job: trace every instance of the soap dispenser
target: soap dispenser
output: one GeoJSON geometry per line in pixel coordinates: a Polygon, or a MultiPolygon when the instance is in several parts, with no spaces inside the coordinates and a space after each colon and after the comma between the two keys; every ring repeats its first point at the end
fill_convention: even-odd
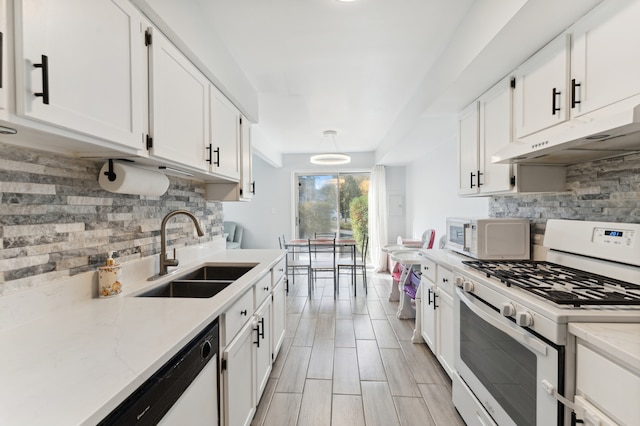
{"type": "Polygon", "coordinates": [[[99,267],[98,276],[99,274],[99,289],[98,293],[100,298],[112,297],[121,294],[122,290],[122,270],[120,265],[116,264],[112,256],[114,252],[110,250],[108,257],[104,266],[99,267]]]}

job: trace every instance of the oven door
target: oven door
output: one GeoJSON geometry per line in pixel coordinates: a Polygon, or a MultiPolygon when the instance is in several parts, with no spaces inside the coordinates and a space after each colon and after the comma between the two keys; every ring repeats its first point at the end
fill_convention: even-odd
{"type": "MultiPolygon", "coordinates": [[[[562,409],[555,399],[545,391],[541,381],[545,380],[561,391],[559,366],[563,365],[561,358],[563,352],[500,314],[497,310],[476,297],[457,288],[454,306],[454,365],[459,375],[469,388],[477,400],[499,425],[549,425],[562,424],[562,409]]],[[[464,419],[471,424],[471,420],[464,419]]]]}

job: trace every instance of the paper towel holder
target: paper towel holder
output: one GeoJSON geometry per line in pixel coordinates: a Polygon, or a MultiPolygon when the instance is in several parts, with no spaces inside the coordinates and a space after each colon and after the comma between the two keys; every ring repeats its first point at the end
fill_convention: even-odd
{"type": "MultiPolygon", "coordinates": [[[[116,180],[117,176],[114,170],[113,163],[113,159],[109,159],[108,162],[108,170],[104,172],[104,175],[107,176],[107,177],[110,182],[114,182],[116,180]]],[[[120,159],[120,161],[129,162],[133,163],[134,161],[133,160],[125,159],[120,159]]]]}

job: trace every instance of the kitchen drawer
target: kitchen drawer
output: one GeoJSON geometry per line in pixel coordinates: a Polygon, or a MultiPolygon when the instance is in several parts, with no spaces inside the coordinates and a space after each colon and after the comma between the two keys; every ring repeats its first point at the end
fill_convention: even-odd
{"type": "Polygon", "coordinates": [[[260,306],[265,299],[270,296],[272,288],[271,281],[271,274],[267,274],[261,278],[254,286],[254,303],[256,307],[260,306]]]}
{"type": "Polygon", "coordinates": [[[579,344],[577,346],[576,387],[576,394],[580,395],[600,410],[612,417],[617,421],[623,424],[636,424],[640,416],[640,377],[637,373],[626,368],[589,347],[579,344]]]}
{"type": "Polygon", "coordinates": [[[274,266],[271,271],[272,271],[272,276],[271,283],[272,287],[276,285],[279,281],[281,277],[285,274],[286,263],[286,259],[284,258],[274,266]]]}
{"type": "Polygon", "coordinates": [[[432,282],[436,283],[436,264],[433,262],[427,259],[426,259],[422,261],[421,272],[422,270],[422,276],[427,278],[432,282]]]}
{"type": "Polygon", "coordinates": [[[446,269],[438,264],[437,271],[437,286],[453,297],[454,283],[453,272],[446,269]]]}
{"type": "Polygon", "coordinates": [[[227,343],[231,341],[238,332],[253,315],[254,311],[254,295],[252,290],[248,290],[245,294],[230,307],[222,316],[223,320],[221,343],[221,347],[225,347],[227,343]]]}

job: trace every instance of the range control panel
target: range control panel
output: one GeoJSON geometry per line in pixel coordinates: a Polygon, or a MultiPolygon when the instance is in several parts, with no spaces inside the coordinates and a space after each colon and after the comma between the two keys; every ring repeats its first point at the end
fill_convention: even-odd
{"type": "Polygon", "coordinates": [[[629,229],[620,229],[596,227],[593,234],[593,243],[612,245],[615,246],[620,246],[633,247],[635,239],[635,230],[629,229]]]}

